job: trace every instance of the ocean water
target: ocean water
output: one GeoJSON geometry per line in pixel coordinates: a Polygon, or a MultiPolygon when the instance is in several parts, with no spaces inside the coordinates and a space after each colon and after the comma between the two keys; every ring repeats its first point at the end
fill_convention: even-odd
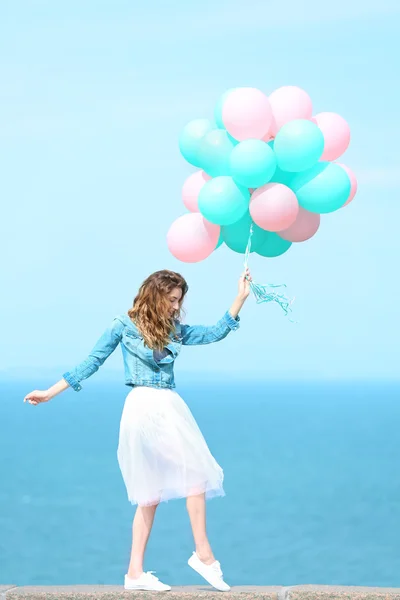
{"type": "MultiPolygon", "coordinates": [[[[324,584],[400,586],[400,388],[399,384],[303,383],[250,382],[190,382],[176,388],[190,407],[216,459],[224,469],[226,497],[208,501],[208,537],[230,585],[267,585],[324,584]]],[[[22,402],[24,395],[33,388],[32,382],[0,382],[0,582],[19,585],[90,584],[122,584],[129,560],[132,519],[136,508],[129,504],[117,461],[118,427],[125,397],[130,389],[120,383],[96,382],[93,377],[78,394],[69,389],[49,403],[35,407],[22,402]]],[[[174,500],[159,506],[148,548],[145,568],[172,585],[199,584],[203,582],[186,564],[194,547],[184,500],[174,500]]]]}

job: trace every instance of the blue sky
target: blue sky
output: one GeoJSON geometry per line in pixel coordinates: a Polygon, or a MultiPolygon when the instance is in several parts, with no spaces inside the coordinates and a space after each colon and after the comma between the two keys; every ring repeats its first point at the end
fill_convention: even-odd
{"type": "MultiPolygon", "coordinates": [[[[349,120],[353,140],[342,160],[358,174],[359,191],[351,206],[324,217],[318,235],[275,260],[251,255],[250,266],[256,282],[286,282],[295,298],[296,325],[288,322],[276,305],[256,305],[251,297],[242,311],[241,329],[217,345],[185,349],[176,367],[177,375],[232,372],[244,378],[281,379],[397,379],[398,365],[399,233],[399,92],[398,68],[400,5],[394,0],[323,3],[314,0],[277,2],[259,1],[186,1],[134,3],[130,1],[4,0],[0,7],[0,131],[1,271],[2,275],[0,364],[2,375],[48,377],[48,384],[83,359],[115,314],[128,310],[141,282],[150,272],[163,268],[178,270],[187,278],[190,290],[186,305],[188,323],[216,323],[233,301],[244,258],[223,246],[203,263],[183,264],[169,254],[165,237],[171,222],[185,212],[180,196],[182,184],[192,169],[180,156],[177,142],[182,126],[192,118],[211,117],[216,100],[229,87],[254,86],[268,93],[282,85],[298,85],[310,92],[316,112],[332,109],[349,120]]],[[[102,368],[106,375],[122,374],[122,359],[118,349],[102,368]]]]}

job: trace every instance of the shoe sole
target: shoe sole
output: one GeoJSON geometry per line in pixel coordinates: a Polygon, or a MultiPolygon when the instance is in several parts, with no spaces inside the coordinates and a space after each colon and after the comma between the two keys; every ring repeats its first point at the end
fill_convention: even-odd
{"type": "Polygon", "coordinates": [[[205,576],[195,565],[191,564],[191,559],[188,560],[188,565],[194,570],[201,576],[204,577],[202,578],[213,587],[219,591],[224,592],[230,591],[231,589],[228,585],[228,589],[223,589],[217,586],[207,579],[205,576]]]}
{"type": "Polygon", "coordinates": [[[151,587],[143,586],[137,586],[125,587],[124,585],[124,589],[128,591],[138,591],[140,590],[145,591],[164,592],[169,591],[172,589],[170,588],[165,589],[159,590],[161,589],[155,589],[151,587]]]}

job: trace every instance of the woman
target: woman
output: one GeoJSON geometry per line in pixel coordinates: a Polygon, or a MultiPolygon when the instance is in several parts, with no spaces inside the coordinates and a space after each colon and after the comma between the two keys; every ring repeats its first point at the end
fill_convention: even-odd
{"type": "Polygon", "coordinates": [[[25,396],[24,401],[34,405],[48,401],[69,387],[81,391],[80,382],[95,373],[110,354],[121,344],[125,374],[125,384],[132,387],[126,398],[121,419],[117,454],[129,501],[138,505],[133,522],[132,548],[129,567],[124,580],[124,589],[162,591],[171,590],[150,572],[143,572],[144,555],[158,503],[185,496],[195,544],[195,550],[187,563],[217,590],[227,591],[231,588],[224,582],[220,564],[214,556],[206,534],[205,499],[225,495],[223,488],[223,471],[212,455],[202,434],[187,405],[175,390],[174,363],[183,345],[196,345],[217,342],[239,327],[239,312],[249,294],[251,277],[247,268],[239,279],[238,293],[231,307],[214,326],[191,326],[181,323],[181,308],[189,286],[180,274],[166,270],[155,272],[144,281],[128,313],[116,316],[97,342],[87,358],[72,370],[65,373],[60,381],[45,391],[33,391],[25,396]]]}

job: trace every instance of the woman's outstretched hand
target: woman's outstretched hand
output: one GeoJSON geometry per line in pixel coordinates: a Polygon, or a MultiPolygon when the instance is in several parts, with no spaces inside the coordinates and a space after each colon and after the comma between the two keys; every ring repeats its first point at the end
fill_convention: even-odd
{"type": "Polygon", "coordinates": [[[46,391],[35,390],[25,396],[24,401],[29,403],[33,405],[36,405],[40,403],[48,402],[51,398],[47,389],[46,391]]]}
{"type": "Polygon", "coordinates": [[[251,288],[250,289],[250,284],[252,280],[249,269],[247,267],[244,272],[241,274],[238,285],[238,293],[229,311],[232,317],[236,318],[248,296],[249,296],[251,288]]]}
{"type": "Polygon", "coordinates": [[[35,390],[31,392],[25,396],[24,401],[34,405],[47,402],[53,399],[57,395],[69,388],[69,383],[63,378],[46,390],[35,390]]]}
{"type": "Polygon", "coordinates": [[[250,292],[250,283],[252,280],[252,278],[250,274],[249,268],[246,268],[244,272],[241,275],[238,286],[238,296],[244,300],[249,296],[250,292]]]}

